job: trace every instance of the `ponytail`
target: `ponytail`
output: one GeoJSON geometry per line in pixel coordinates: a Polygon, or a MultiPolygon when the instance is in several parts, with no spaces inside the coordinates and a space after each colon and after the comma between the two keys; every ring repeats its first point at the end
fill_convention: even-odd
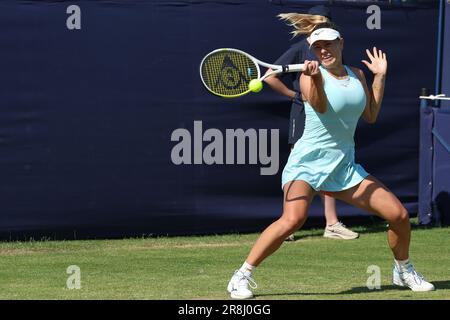
{"type": "Polygon", "coordinates": [[[317,26],[327,24],[331,24],[330,19],[324,16],[319,15],[315,15],[294,13],[282,13],[277,16],[280,20],[285,21],[288,25],[293,27],[295,29],[291,32],[294,37],[301,35],[309,34],[316,29],[317,26]]]}

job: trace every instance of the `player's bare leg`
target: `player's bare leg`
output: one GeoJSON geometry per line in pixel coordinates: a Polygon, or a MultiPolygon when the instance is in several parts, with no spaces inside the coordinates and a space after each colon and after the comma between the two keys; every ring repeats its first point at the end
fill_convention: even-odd
{"type": "Polygon", "coordinates": [[[388,236],[388,242],[395,258],[394,279],[394,284],[411,288],[414,291],[429,291],[434,290],[434,286],[425,280],[423,276],[416,272],[413,266],[409,261],[409,251],[411,231],[408,212],[395,195],[384,185],[372,176],[369,176],[358,185],[345,191],[331,193],[335,197],[362,209],[373,213],[388,221],[389,225],[388,236]]]}
{"type": "Polygon", "coordinates": [[[288,183],[284,187],[284,195],[283,212],[281,217],[264,230],[254,245],[241,269],[237,270],[229,282],[227,290],[230,292],[232,298],[241,299],[251,298],[253,295],[249,287],[255,288],[257,286],[251,278],[252,270],[256,267],[266,258],[277,250],[281,245],[287,236],[300,228],[306,220],[307,216],[307,211],[315,193],[315,192],[305,181],[293,181],[288,183]]]}

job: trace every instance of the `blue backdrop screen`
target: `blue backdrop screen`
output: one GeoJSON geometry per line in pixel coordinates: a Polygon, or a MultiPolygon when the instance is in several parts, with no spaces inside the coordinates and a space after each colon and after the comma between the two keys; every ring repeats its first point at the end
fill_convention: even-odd
{"type": "MultiPolygon", "coordinates": [[[[134,236],[144,234],[194,234],[259,231],[280,215],[282,204],[281,173],[289,153],[287,142],[290,103],[266,87],[259,93],[232,100],[212,96],[203,88],[198,71],[200,61],[207,52],[219,47],[235,47],[248,52],[267,62],[275,61],[295,40],[290,40],[290,29],[275,17],[282,12],[306,12],[310,4],[235,0],[228,1],[1,1],[0,6],[0,102],[0,237],[5,239],[30,235],[45,235],[65,238],[134,236]],[[243,164],[236,164],[239,150],[235,150],[234,164],[226,161],[227,132],[240,129],[256,134],[257,141],[276,151],[279,158],[277,166],[274,154],[270,166],[260,154],[252,163],[249,147],[243,164]],[[223,138],[223,164],[206,164],[204,154],[208,144],[208,131],[223,138]],[[183,156],[193,164],[177,164],[172,155],[181,135],[186,138],[183,156]],[[70,5],[78,5],[81,29],[68,29],[77,23],[70,5]],[[272,175],[261,175],[261,168],[272,166],[272,175]]],[[[433,4],[407,8],[382,6],[381,29],[369,30],[366,25],[368,15],[366,6],[340,5],[332,6],[334,18],[344,33],[346,63],[363,68],[370,82],[371,78],[361,62],[365,49],[375,45],[387,52],[390,64],[383,107],[377,124],[369,125],[361,122],[356,133],[357,161],[395,192],[412,213],[417,213],[419,140],[419,96],[421,87],[434,88],[437,17],[437,6],[433,4]]],[[[339,203],[340,216],[366,216],[368,214],[339,203]]],[[[310,211],[312,217],[323,217],[323,210],[317,198],[310,211]]]]}

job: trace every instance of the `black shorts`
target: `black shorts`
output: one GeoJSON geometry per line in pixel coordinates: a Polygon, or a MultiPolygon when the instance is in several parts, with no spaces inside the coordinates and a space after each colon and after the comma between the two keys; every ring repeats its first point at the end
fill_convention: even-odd
{"type": "Polygon", "coordinates": [[[304,107],[303,103],[294,102],[291,107],[289,126],[288,144],[293,145],[297,142],[298,139],[302,136],[304,128],[305,118],[304,107]]]}

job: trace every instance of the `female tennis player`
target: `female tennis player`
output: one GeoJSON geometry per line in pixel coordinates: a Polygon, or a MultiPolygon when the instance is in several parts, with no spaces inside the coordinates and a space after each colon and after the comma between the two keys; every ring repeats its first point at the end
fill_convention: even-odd
{"type": "MultiPolygon", "coordinates": [[[[283,73],[268,77],[264,80],[273,90],[282,95],[289,97],[292,102],[290,116],[288,142],[292,149],[295,144],[301,136],[304,128],[303,124],[305,120],[304,104],[300,96],[299,74],[295,73],[283,73]],[[292,90],[285,85],[281,78],[291,79],[292,86],[292,90]]],[[[332,21],[330,9],[322,5],[312,7],[308,10],[308,14],[286,13],[277,16],[286,21],[294,28],[294,37],[310,33],[303,29],[305,25],[311,31],[315,25],[332,21]]],[[[358,238],[359,234],[351,230],[338,220],[335,198],[321,193],[326,223],[323,236],[327,238],[349,240],[358,238]]],[[[305,37],[302,37],[301,40],[293,45],[273,63],[277,65],[284,65],[304,63],[305,60],[316,60],[316,59],[305,37]]],[[[296,240],[293,233],[286,238],[287,241],[291,241],[296,240]]],[[[266,71],[271,73],[271,68],[266,71]]]]}
{"type": "Polygon", "coordinates": [[[409,259],[410,229],[409,217],[407,211],[394,194],[385,186],[354,161],[354,134],[359,117],[372,124],[376,121],[383,97],[387,68],[386,54],[374,47],[372,51],[366,50],[368,60],[361,60],[374,75],[372,87],[368,88],[363,72],[359,69],[341,64],[344,41],[336,27],[329,23],[317,26],[309,35],[308,41],[319,61],[305,61],[306,70],[300,75],[300,87],[305,106],[306,121],[303,135],[296,143],[282,174],[282,186],[284,193],[283,211],[281,217],[264,230],[254,245],[241,268],[235,272],[230,281],[227,289],[232,298],[243,299],[254,297],[251,289],[257,286],[251,276],[257,266],[280,247],[286,237],[303,225],[307,217],[308,208],[315,194],[322,192],[379,216],[389,222],[388,241],[394,257],[393,282],[397,286],[408,287],[414,291],[434,291],[434,286],[415,270],[409,259]]]}

